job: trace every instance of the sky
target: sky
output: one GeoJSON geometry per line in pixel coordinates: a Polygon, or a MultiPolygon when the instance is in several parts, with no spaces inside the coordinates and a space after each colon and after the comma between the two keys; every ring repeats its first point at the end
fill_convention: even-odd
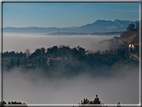
{"type": "MultiPolygon", "coordinates": [[[[97,20],[113,20],[117,19],[124,20],[131,20],[135,21],[139,19],[139,4],[137,3],[4,3],[3,6],[3,23],[4,27],[64,27],[81,26],[86,24],[95,22],[97,20]]],[[[107,80],[103,79],[101,85],[100,89],[98,88],[96,92],[100,94],[99,95],[101,99],[102,97],[102,101],[106,101],[103,103],[111,103],[109,102],[117,103],[118,100],[124,96],[124,101],[127,101],[121,103],[125,103],[129,102],[133,103],[137,103],[138,101],[138,84],[136,84],[138,80],[137,75],[139,74],[134,72],[134,76],[132,72],[127,74],[131,74],[126,76],[125,80],[121,78],[115,81],[111,78],[111,83],[105,81],[107,80]],[[115,89],[111,90],[113,88],[109,87],[111,88],[104,89],[108,86],[112,86],[113,85],[116,90],[120,91],[119,93],[115,93],[114,91],[115,89]],[[114,98],[113,101],[110,101],[111,98],[113,98],[114,94],[119,98],[114,98]],[[133,84],[125,84],[130,82],[130,80],[135,80],[131,83],[133,84]],[[134,89],[136,93],[132,93],[135,95],[130,94],[134,89]],[[133,97],[137,101],[131,102],[133,97]],[[123,85],[123,89],[118,90],[123,85]],[[126,98],[129,98],[126,96],[129,96],[130,100],[126,98]],[[108,93],[104,93],[107,91],[108,89],[108,93]],[[110,98],[108,98],[108,95],[110,95],[110,98]],[[129,90],[127,90],[128,88],[129,86],[129,90]],[[100,95],[101,92],[102,95],[100,95]]],[[[20,73],[17,80],[16,76],[12,71],[12,73],[4,76],[9,80],[4,82],[8,83],[8,87],[5,93],[7,92],[4,97],[8,99],[10,93],[12,98],[14,94],[15,95],[16,95],[15,99],[11,99],[14,100],[20,99],[23,102],[27,100],[28,101],[34,103],[34,101],[38,101],[40,99],[33,99],[33,102],[32,101],[31,99],[27,99],[27,96],[30,92],[33,95],[38,95],[37,92],[42,91],[44,92],[40,95],[42,95],[46,98],[47,96],[46,91],[47,93],[46,89],[48,89],[48,85],[42,87],[42,86],[44,79],[39,81],[39,87],[41,84],[41,87],[37,88],[35,88],[36,86],[34,82],[30,80],[27,80],[27,77],[28,73],[22,79],[20,78],[22,74],[20,73]],[[27,91],[28,94],[22,93],[23,89],[22,87],[19,87],[22,82],[28,85],[27,91]],[[11,84],[11,83],[15,82],[13,80],[17,81],[19,80],[18,79],[22,81],[19,81],[17,86],[17,82],[14,83],[13,88],[11,84]],[[11,74],[14,74],[13,79],[8,77],[12,75],[11,74]],[[14,90],[15,92],[11,93],[11,90],[14,90]],[[14,93],[21,93],[21,97],[20,95],[14,93]],[[18,85],[19,90],[16,90],[17,88],[18,85]],[[28,88],[29,88],[33,91],[28,91],[30,90],[28,88]],[[35,89],[34,91],[32,90],[35,89]],[[42,89],[44,90],[39,90],[42,89]]],[[[79,103],[75,101],[80,101],[85,95],[81,94],[86,92],[86,87],[87,87],[82,84],[80,88],[79,84],[84,82],[80,81],[82,82],[76,82],[78,83],[78,84],[68,86],[68,85],[64,87],[68,90],[66,90],[66,94],[68,94],[71,88],[71,87],[75,87],[78,86],[79,91],[75,92],[74,95],[79,96],[75,93],[80,92],[80,89],[83,89],[78,99],[74,96],[72,100],[76,103],[79,103]]],[[[93,98],[92,92],[96,89],[92,87],[99,87],[100,86],[99,82],[94,84],[93,80],[88,86],[89,87],[91,87],[92,85],[91,91],[88,92],[88,96],[87,97],[93,98]]],[[[26,41],[25,39],[19,40],[17,43],[17,39],[14,40],[16,40],[16,45],[20,47],[20,45],[17,45],[18,42],[21,43],[26,41]]],[[[57,97],[63,95],[63,94],[65,90],[62,91],[62,88],[61,88],[57,97]]],[[[52,90],[54,91],[55,87],[51,88],[48,92],[52,94],[52,90]]],[[[13,41],[9,37],[9,41],[13,41]]],[[[82,80],[80,78],[79,77],[78,81],[82,80]]],[[[37,78],[42,78],[39,76],[37,76],[37,78]]],[[[42,96],[38,97],[42,99],[42,96]]],[[[6,45],[13,46],[9,44],[8,44],[6,45]]],[[[90,81],[88,78],[87,82],[90,81]]],[[[34,43],[38,43],[40,42],[36,42],[34,43]]],[[[65,99],[67,99],[66,97],[65,95],[65,99]]],[[[30,74],[29,79],[31,76],[30,74]]],[[[71,92],[70,97],[72,94],[71,92]]],[[[15,46],[14,49],[16,49],[15,46]]],[[[33,97],[36,98],[36,96],[33,97]]],[[[42,103],[44,102],[39,102],[42,103]]]]}
{"type": "Polygon", "coordinates": [[[92,23],[98,20],[113,20],[117,19],[124,20],[130,20],[134,21],[139,20],[139,4],[137,3],[3,3],[3,27],[57,27],[61,28],[64,27],[81,26],[87,24],[92,23]]]}

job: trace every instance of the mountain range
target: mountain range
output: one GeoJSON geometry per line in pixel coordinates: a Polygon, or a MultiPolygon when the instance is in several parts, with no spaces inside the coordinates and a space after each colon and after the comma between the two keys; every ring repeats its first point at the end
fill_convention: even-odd
{"type": "Polygon", "coordinates": [[[93,23],[84,25],[83,26],[75,27],[66,27],[62,28],[52,27],[24,27],[20,28],[12,27],[7,27],[3,28],[3,32],[16,33],[54,33],[59,31],[60,32],[65,32],[70,33],[68,32],[83,33],[87,33],[102,32],[110,32],[121,31],[125,31],[129,24],[134,24],[135,26],[136,22],[137,21],[125,20],[121,20],[115,19],[117,20],[98,20],[93,23]]]}

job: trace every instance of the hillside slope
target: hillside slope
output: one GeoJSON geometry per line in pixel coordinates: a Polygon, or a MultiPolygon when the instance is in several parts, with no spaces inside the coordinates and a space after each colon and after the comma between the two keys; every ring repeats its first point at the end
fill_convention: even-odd
{"type": "Polygon", "coordinates": [[[133,43],[139,44],[139,29],[137,29],[133,31],[124,31],[120,36],[121,39],[128,44],[133,43]]]}

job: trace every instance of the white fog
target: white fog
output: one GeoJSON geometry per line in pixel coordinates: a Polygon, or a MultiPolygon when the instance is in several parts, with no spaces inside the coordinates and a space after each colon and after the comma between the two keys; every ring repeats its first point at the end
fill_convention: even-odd
{"type": "Polygon", "coordinates": [[[57,78],[51,79],[49,76],[45,77],[45,76],[40,69],[35,69],[37,70],[27,72],[21,69],[17,68],[13,69],[9,72],[4,71],[4,94],[4,100],[7,101],[19,101],[24,102],[28,104],[77,104],[83,100],[83,98],[89,98],[87,99],[92,100],[94,99],[96,94],[99,95],[100,100],[104,103],[107,104],[115,104],[119,102],[119,101],[123,104],[138,104],[139,100],[139,89],[138,80],[139,82],[138,73],[138,69],[134,68],[124,68],[122,71],[121,69],[114,72],[112,77],[108,77],[98,76],[91,78],[90,75],[85,74],[81,74],[78,76],[71,79],[66,78],[58,79],[57,78]]]}
{"type": "MultiPolygon", "coordinates": [[[[25,52],[26,49],[28,49],[32,52],[36,50],[35,49],[43,47],[48,48],[57,45],[57,46],[64,45],[68,45],[72,48],[75,47],[80,46],[86,49],[86,50],[88,49],[94,51],[101,50],[99,51],[109,49],[109,45],[108,43],[102,44],[98,42],[109,39],[113,37],[114,36],[97,36],[99,35],[93,36],[89,35],[83,36],[75,35],[69,36],[53,36],[41,34],[32,34],[24,33],[26,34],[16,33],[4,33],[3,36],[3,52],[8,51],[14,51],[21,52],[19,51],[25,52]]],[[[116,36],[120,36],[118,35],[113,35],[116,36]]]]}
{"type": "MultiPolygon", "coordinates": [[[[116,104],[120,101],[123,104],[139,104],[139,69],[134,67],[126,66],[120,67],[120,68],[114,65],[113,69],[111,71],[112,75],[110,76],[97,75],[93,78],[88,74],[84,74],[82,73],[76,77],[70,78],[64,78],[60,79],[56,78],[52,78],[45,76],[42,70],[37,68],[38,69],[26,71],[25,69],[18,68],[14,68],[9,71],[3,70],[4,74],[3,79],[4,77],[3,85],[4,93],[3,93],[5,101],[19,101],[24,102],[28,104],[78,104],[84,98],[88,98],[89,100],[93,100],[97,94],[102,102],[106,104],[116,104]]],[[[86,49],[93,50],[91,51],[104,50],[109,49],[110,45],[109,43],[98,43],[101,41],[109,39],[113,37],[113,36],[93,36],[89,35],[83,36],[52,36],[41,34],[24,34],[16,33],[12,34],[8,33],[4,33],[3,38],[3,52],[8,51],[25,52],[26,49],[29,49],[31,53],[38,48],[45,47],[46,49],[53,46],[68,45],[72,48],[75,47],[80,46],[86,49]]],[[[120,35],[113,35],[118,36],[120,35]]]]}

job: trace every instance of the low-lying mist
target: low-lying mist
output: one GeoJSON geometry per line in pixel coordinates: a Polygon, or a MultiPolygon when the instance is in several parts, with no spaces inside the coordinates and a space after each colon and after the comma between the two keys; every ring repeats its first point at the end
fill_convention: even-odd
{"type": "Polygon", "coordinates": [[[139,75],[138,68],[136,68],[128,66],[117,67],[115,64],[111,71],[111,75],[107,76],[104,76],[102,72],[102,74],[92,76],[91,72],[87,73],[88,72],[80,73],[80,74],[76,76],[72,76],[71,78],[64,77],[60,78],[56,77],[50,77],[47,75],[45,75],[44,71],[38,68],[34,70],[27,70],[20,68],[14,68],[9,71],[3,71],[4,73],[4,100],[7,101],[19,101],[24,102],[28,104],[76,104],[80,102],[83,98],[87,98],[91,100],[93,100],[94,99],[96,94],[98,94],[101,102],[105,103],[106,104],[115,104],[120,101],[122,105],[123,104],[138,104],[139,102],[139,75]]]}
{"type": "Polygon", "coordinates": [[[72,48],[78,46],[80,46],[86,49],[86,50],[90,50],[94,51],[94,52],[98,50],[102,51],[108,49],[109,49],[109,44],[108,42],[102,43],[98,43],[101,41],[112,38],[114,36],[93,36],[89,35],[83,36],[75,35],[69,36],[71,35],[63,36],[53,36],[41,34],[30,34],[22,33],[24,34],[18,33],[4,33],[3,36],[3,51],[14,51],[21,52],[19,51],[25,52],[26,49],[28,49],[32,52],[36,50],[35,49],[43,47],[48,48],[57,45],[57,46],[64,45],[68,45],[72,48]]]}
{"type": "MultiPolygon", "coordinates": [[[[37,67],[33,69],[28,69],[20,67],[14,67],[9,70],[3,69],[3,98],[5,102],[12,101],[20,101],[29,104],[78,104],[84,98],[88,98],[89,100],[93,100],[97,94],[99,97],[101,102],[107,104],[116,104],[120,101],[121,104],[139,104],[139,71],[138,67],[131,66],[127,64],[128,65],[121,64],[121,62],[117,62],[110,66],[106,64],[99,65],[95,66],[91,66],[91,61],[90,65],[82,62],[76,62],[72,60],[67,60],[68,62],[64,62],[64,65],[61,63],[55,67],[48,66],[46,70],[37,67]],[[65,65],[69,64],[71,68],[65,67],[65,65]],[[72,70],[75,66],[76,70],[72,70]]],[[[90,36],[92,35],[80,36],[75,35],[71,36],[52,36],[41,34],[26,34],[14,33],[16,34],[5,33],[3,41],[3,51],[12,51],[21,52],[19,51],[25,52],[26,49],[29,49],[31,53],[36,50],[35,49],[43,47],[47,49],[47,48],[55,46],[65,45],[69,45],[71,48],[75,47],[80,46],[88,50],[95,52],[98,50],[103,51],[110,49],[110,42],[104,41],[106,42],[99,42],[108,39],[113,38],[113,36],[90,36]]]]}

